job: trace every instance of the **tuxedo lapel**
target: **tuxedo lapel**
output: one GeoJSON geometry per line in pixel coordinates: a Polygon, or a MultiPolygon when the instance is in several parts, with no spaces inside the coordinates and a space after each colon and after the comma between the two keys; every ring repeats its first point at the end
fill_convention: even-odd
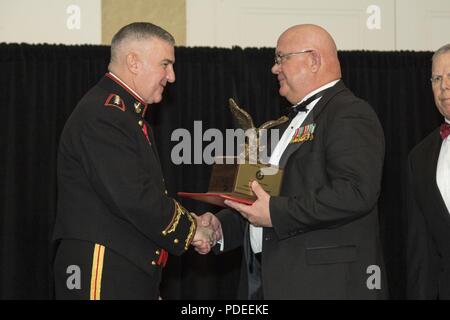
{"type": "Polygon", "coordinates": [[[450,226],[450,216],[437,184],[436,178],[437,164],[440,152],[442,140],[439,134],[439,130],[437,130],[433,135],[432,143],[429,145],[429,149],[423,155],[422,159],[424,168],[423,172],[425,183],[420,186],[419,190],[425,195],[425,199],[429,199],[429,203],[433,205],[439,214],[443,215],[445,219],[450,226]]]}
{"type": "Polygon", "coordinates": [[[336,96],[339,93],[347,89],[342,80],[341,80],[335,84],[330,91],[325,94],[320,100],[317,104],[312,111],[313,115],[313,119],[316,121],[319,117],[322,112],[323,111],[324,111],[326,107],[332,98],[336,96]]]}
{"type": "Polygon", "coordinates": [[[268,136],[266,140],[265,139],[266,156],[268,157],[267,159],[267,163],[268,161],[272,153],[272,152],[276,146],[276,144],[281,138],[287,128],[289,124],[289,121],[283,123],[268,130],[268,136]],[[272,146],[272,137],[274,134],[274,130],[278,130],[278,139],[275,139],[275,145],[272,146]]]}
{"type": "MultiPolygon", "coordinates": [[[[313,109],[308,115],[300,127],[304,127],[313,123],[316,122],[322,112],[326,107],[332,98],[340,92],[346,89],[346,88],[342,81],[338,81],[332,88],[332,89],[323,96],[314,107],[313,109]]],[[[284,152],[280,160],[279,165],[282,168],[284,168],[288,161],[289,157],[299,149],[305,142],[304,141],[297,143],[290,143],[284,152]]]]}
{"type": "MultiPolygon", "coordinates": [[[[279,164],[280,168],[284,168],[290,156],[295,152],[303,145],[305,141],[300,141],[302,142],[294,143],[290,143],[287,147],[282,155],[279,164]]],[[[311,112],[304,121],[301,127],[303,127],[313,123],[314,119],[313,112],[311,112]]]]}

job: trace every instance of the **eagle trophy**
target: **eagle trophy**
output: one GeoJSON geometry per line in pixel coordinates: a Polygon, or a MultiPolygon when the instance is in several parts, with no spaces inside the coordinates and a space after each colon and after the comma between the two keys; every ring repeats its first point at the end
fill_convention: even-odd
{"type": "Polygon", "coordinates": [[[275,120],[271,120],[264,123],[258,128],[255,127],[253,120],[249,113],[244,110],[238,106],[234,100],[231,97],[229,100],[229,107],[234,117],[237,121],[240,128],[246,131],[250,129],[253,130],[256,136],[256,143],[253,144],[248,141],[246,136],[246,141],[244,145],[244,157],[245,161],[252,161],[253,163],[257,163],[258,157],[258,152],[254,152],[257,150],[250,150],[251,146],[256,147],[259,152],[263,151],[264,146],[260,146],[260,138],[261,130],[267,130],[271,128],[279,125],[289,120],[288,116],[283,116],[275,120]]]}

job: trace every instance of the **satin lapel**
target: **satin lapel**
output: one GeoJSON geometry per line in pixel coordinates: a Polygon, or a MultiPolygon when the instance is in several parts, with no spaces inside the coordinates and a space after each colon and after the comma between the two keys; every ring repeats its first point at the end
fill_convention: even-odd
{"type": "MultiPolygon", "coordinates": [[[[338,81],[335,85],[332,90],[325,94],[314,107],[314,108],[307,117],[302,124],[301,127],[303,127],[316,122],[322,112],[326,107],[331,99],[340,92],[346,89],[346,88],[342,81],[338,81]]],[[[302,142],[289,144],[282,156],[279,163],[281,168],[284,168],[288,161],[290,156],[294,153],[303,145],[305,141],[302,142]]]]}
{"type": "Polygon", "coordinates": [[[436,178],[437,164],[440,152],[442,141],[439,134],[439,130],[437,130],[434,135],[434,139],[431,145],[430,143],[428,152],[425,152],[423,156],[423,163],[424,173],[423,171],[426,183],[419,189],[425,194],[425,199],[429,199],[430,203],[439,213],[444,216],[444,217],[450,226],[450,216],[437,184],[436,178]],[[430,158],[433,161],[429,161],[430,158]]]}
{"type": "Polygon", "coordinates": [[[290,121],[287,121],[287,122],[272,128],[267,131],[269,131],[269,135],[266,141],[267,155],[267,156],[269,159],[271,155],[274,148],[275,148],[276,144],[273,147],[271,143],[272,141],[273,130],[277,130],[279,131],[278,136],[278,140],[277,138],[276,142],[280,140],[284,132],[287,128],[289,124],[290,121]]]}
{"type": "Polygon", "coordinates": [[[331,99],[337,95],[339,93],[345,90],[348,90],[344,84],[342,80],[340,80],[340,81],[336,83],[332,90],[325,94],[317,104],[312,111],[314,115],[314,119],[316,122],[321,113],[326,107],[331,99]]]}
{"type": "MultiPolygon", "coordinates": [[[[280,159],[279,166],[282,168],[284,168],[290,156],[295,152],[301,147],[305,141],[301,142],[295,143],[290,143],[286,148],[280,159]]],[[[304,121],[302,125],[301,126],[303,127],[310,124],[314,122],[314,116],[313,112],[311,112],[304,121]]]]}

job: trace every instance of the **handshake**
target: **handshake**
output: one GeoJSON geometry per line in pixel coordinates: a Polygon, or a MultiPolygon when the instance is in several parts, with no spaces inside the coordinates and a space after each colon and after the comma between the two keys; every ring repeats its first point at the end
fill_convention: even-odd
{"type": "MultiPolygon", "coordinates": [[[[270,213],[270,195],[260,186],[258,182],[253,181],[250,186],[257,198],[253,204],[254,205],[247,205],[227,200],[224,202],[228,207],[238,212],[251,224],[256,227],[272,227],[272,223],[270,213]]],[[[207,254],[223,237],[221,224],[218,218],[214,214],[207,212],[200,216],[191,213],[197,222],[197,229],[193,240],[191,243],[195,248],[196,251],[201,254],[207,254]]]]}
{"type": "Polygon", "coordinates": [[[209,253],[212,248],[216,245],[218,241],[222,239],[223,236],[222,231],[221,224],[217,217],[209,212],[207,212],[202,215],[198,216],[193,213],[191,213],[197,222],[197,227],[195,235],[193,240],[191,244],[199,254],[205,254],[209,253]]]}

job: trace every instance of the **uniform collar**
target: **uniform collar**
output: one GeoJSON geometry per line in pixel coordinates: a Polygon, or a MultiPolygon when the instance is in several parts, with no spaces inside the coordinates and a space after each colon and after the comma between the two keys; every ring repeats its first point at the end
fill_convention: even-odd
{"type": "MultiPolygon", "coordinates": [[[[132,106],[128,105],[125,107],[129,108],[132,107],[134,112],[139,115],[140,115],[143,119],[145,115],[148,107],[148,105],[140,95],[138,94],[132,89],[123,81],[117,76],[111,72],[109,72],[105,74],[105,76],[113,81],[117,84],[132,97],[134,101],[130,101],[132,104],[132,106]]],[[[126,97],[122,97],[123,100],[126,97]]]]}

